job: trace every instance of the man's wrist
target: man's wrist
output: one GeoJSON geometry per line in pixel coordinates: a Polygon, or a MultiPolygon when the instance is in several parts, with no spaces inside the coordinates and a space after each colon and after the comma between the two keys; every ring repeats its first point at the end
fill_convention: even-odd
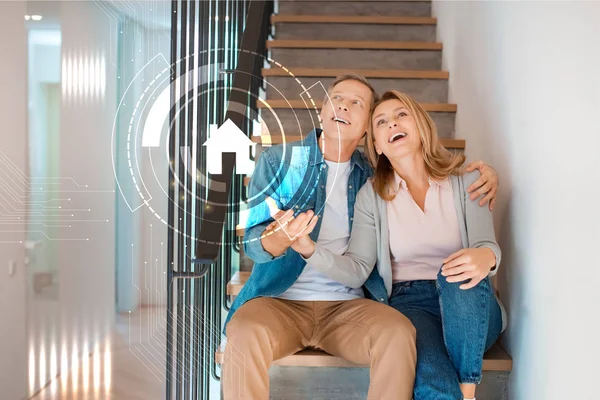
{"type": "Polygon", "coordinates": [[[261,242],[263,249],[273,256],[273,257],[277,257],[283,254],[287,249],[291,243],[288,239],[281,236],[281,232],[274,231],[269,234],[262,233],[261,242]]]}

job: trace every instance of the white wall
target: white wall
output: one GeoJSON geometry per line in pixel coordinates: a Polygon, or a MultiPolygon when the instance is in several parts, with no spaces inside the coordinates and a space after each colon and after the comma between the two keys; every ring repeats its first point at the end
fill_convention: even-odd
{"type": "MultiPolygon", "coordinates": [[[[45,81],[56,81],[56,75],[60,76],[59,100],[52,102],[59,120],[57,133],[41,127],[47,122],[37,115],[39,110],[34,107],[29,108],[31,125],[40,128],[32,130],[30,140],[37,142],[29,148],[30,161],[45,152],[49,159],[59,158],[57,167],[31,171],[31,182],[42,182],[39,189],[48,192],[49,207],[41,219],[45,219],[40,239],[43,247],[51,244],[56,250],[57,260],[37,257],[35,266],[30,264],[30,270],[57,271],[55,289],[50,296],[34,293],[31,281],[27,282],[28,343],[31,354],[29,361],[29,392],[33,393],[64,368],[79,364],[83,357],[98,349],[113,326],[115,311],[115,185],[111,162],[111,130],[116,107],[116,27],[114,19],[93,2],[29,2],[26,12],[45,16],[43,22],[38,25],[29,22],[30,27],[52,26],[61,29],[62,42],[58,60],[35,50],[31,70],[45,81]],[[46,144],[39,142],[37,137],[43,132],[49,136],[46,144]],[[49,179],[36,179],[44,175],[49,179]]],[[[27,63],[11,55],[6,61],[27,74],[27,63]]],[[[3,139],[21,135],[26,139],[28,133],[14,130],[4,135],[3,139]]],[[[2,91],[11,97],[18,97],[18,90],[2,91]]],[[[23,11],[19,17],[21,24],[25,24],[23,11]]],[[[35,79],[31,79],[29,84],[36,84],[35,79]]],[[[29,215],[30,222],[37,217],[29,215]]]]}
{"type": "MultiPolygon", "coordinates": [[[[20,221],[13,217],[10,225],[6,219],[6,208],[20,207],[18,203],[0,200],[4,223],[1,228],[0,239],[0,389],[2,399],[20,399],[27,394],[26,306],[24,255],[23,246],[19,242],[25,239],[25,221],[20,221]],[[16,268],[15,275],[9,275],[8,266],[9,260],[14,260],[16,268]]],[[[3,58],[0,64],[0,119],[2,126],[0,133],[0,152],[9,157],[11,161],[24,170],[27,170],[27,122],[26,118],[27,38],[23,17],[26,5],[22,2],[5,2],[0,5],[0,52],[3,58]],[[5,62],[5,55],[10,55],[12,62],[5,62]]],[[[0,177],[3,181],[8,179],[4,167],[0,177]]],[[[2,194],[7,194],[4,188],[2,194]]]]}
{"type": "Polygon", "coordinates": [[[600,330],[600,292],[597,287],[600,282],[600,208],[597,200],[600,195],[600,124],[598,117],[600,110],[600,2],[435,1],[433,10],[438,19],[438,40],[444,43],[444,68],[450,72],[450,102],[458,104],[456,137],[466,138],[468,158],[485,160],[497,169],[502,183],[495,218],[497,231],[504,254],[499,277],[501,296],[508,308],[510,320],[503,342],[515,361],[510,380],[510,398],[514,400],[541,399],[597,399],[597,364],[600,354],[597,338],[600,330]]]}
{"type": "MultiPolygon", "coordinates": [[[[151,164],[148,149],[143,150],[143,176],[153,197],[151,206],[154,212],[145,206],[143,210],[143,255],[142,280],[144,284],[142,291],[142,304],[153,306],[166,306],[167,296],[166,290],[167,238],[168,230],[166,225],[157,218],[155,211],[163,220],[168,221],[168,199],[164,192],[168,193],[168,161],[166,144],[168,127],[168,117],[162,128],[162,141],[160,150],[152,151],[152,162],[151,164]]],[[[170,62],[170,49],[171,43],[170,30],[145,30],[143,52],[147,61],[160,54],[164,56],[156,59],[152,64],[145,69],[145,82],[149,82],[153,78],[170,62]]],[[[162,113],[167,117],[169,110],[164,109],[162,113]]],[[[154,89],[165,86],[154,85],[154,89]]]]}
{"type": "MultiPolygon", "coordinates": [[[[166,305],[166,265],[167,227],[155,214],[168,221],[167,199],[165,194],[168,190],[168,161],[166,155],[166,122],[162,129],[161,148],[152,149],[152,160],[149,155],[149,148],[141,148],[142,135],[149,111],[161,90],[168,87],[169,73],[163,73],[156,84],[154,79],[167,65],[170,55],[170,31],[163,29],[150,29],[138,22],[127,20],[121,24],[119,40],[119,63],[120,103],[117,141],[119,149],[118,175],[122,193],[118,200],[117,286],[119,311],[135,311],[138,307],[166,305]],[[127,160],[127,133],[131,122],[133,136],[137,137],[135,149],[138,154],[130,153],[135,162],[133,168],[138,186],[148,201],[145,205],[133,183],[127,160]],[[133,123],[132,116],[137,105],[133,123]]],[[[168,108],[161,111],[166,118],[169,112],[168,108]]]]}
{"type": "MultiPolygon", "coordinates": [[[[90,240],[63,241],[59,251],[61,300],[66,339],[71,341],[95,343],[113,326],[115,307],[115,183],[111,159],[111,131],[116,108],[117,57],[116,46],[117,21],[92,2],[67,2],[62,4],[60,18],[62,33],[62,45],[63,63],[68,57],[86,61],[93,56],[104,64],[100,78],[99,93],[85,87],[92,79],[86,79],[85,64],[79,64],[79,71],[83,71],[83,87],[71,94],[67,92],[63,95],[61,119],[61,176],[71,177],[80,185],[88,186],[72,189],[70,205],[81,222],[59,231],[62,237],[90,240]]],[[[69,78],[63,76],[63,84],[69,78]]]]}

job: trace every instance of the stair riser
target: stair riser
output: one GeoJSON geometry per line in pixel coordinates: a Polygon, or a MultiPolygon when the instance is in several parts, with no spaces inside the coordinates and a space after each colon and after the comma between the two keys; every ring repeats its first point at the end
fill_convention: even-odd
{"type": "Polygon", "coordinates": [[[270,57],[275,61],[288,68],[299,67],[330,68],[381,69],[437,70],[441,70],[442,62],[442,52],[438,50],[399,50],[345,49],[322,49],[288,48],[273,48],[270,57]]]}
{"type": "MultiPolygon", "coordinates": [[[[274,113],[267,110],[261,110],[261,117],[272,135],[281,135],[277,119],[282,124],[285,135],[297,135],[310,132],[314,127],[320,127],[317,112],[304,109],[273,109],[274,113]]],[[[437,126],[439,136],[445,138],[454,138],[455,113],[451,113],[431,112],[430,114],[437,126]]]]}
{"type": "MultiPolygon", "coordinates": [[[[443,79],[375,79],[368,79],[371,84],[380,95],[389,90],[398,90],[409,95],[419,102],[434,103],[446,103],[448,98],[448,81],[443,79]]],[[[321,81],[324,86],[318,85],[309,90],[311,97],[317,100],[323,100],[325,97],[325,91],[333,81],[334,78],[326,77],[297,77],[305,89],[303,89],[292,77],[268,77],[266,87],[267,99],[280,99],[297,100],[301,99],[300,94],[312,86],[317,82],[321,81]]]]}
{"type": "Polygon", "coordinates": [[[374,41],[404,41],[435,42],[436,36],[436,30],[435,25],[394,25],[319,23],[276,23],[275,39],[330,40],[364,40],[366,39],[374,41]]]}
{"type": "Polygon", "coordinates": [[[332,1],[299,1],[279,0],[279,13],[286,15],[294,14],[305,15],[378,15],[401,16],[423,16],[427,17],[431,15],[431,2],[412,2],[390,1],[346,1],[342,0],[332,1]]]}
{"type": "MultiPolygon", "coordinates": [[[[366,400],[369,383],[369,368],[324,368],[286,367],[274,366],[269,370],[270,380],[270,400],[303,400],[307,399],[332,400],[366,400]]],[[[482,381],[477,390],[477,398],[482,398],[488,400],[508,400],[507,389],[509,373],[484,372],[482,381]]]]}

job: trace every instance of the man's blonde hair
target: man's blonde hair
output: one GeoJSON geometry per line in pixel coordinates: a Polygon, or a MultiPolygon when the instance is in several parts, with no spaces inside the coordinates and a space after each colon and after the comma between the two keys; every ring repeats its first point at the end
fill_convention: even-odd
{"type": "Polygon", "coordinates": [[[330,94],[336,85],[342,82],[349,80],[353,80],[361,83],[369,88],[371,92],[370,110],[373,110],[374,106],[378,99],[377,93],[373,87],[365,77],[361,75],[354,73],[346,73],[336,77],[328,88],[327,93],[330,94]]]}

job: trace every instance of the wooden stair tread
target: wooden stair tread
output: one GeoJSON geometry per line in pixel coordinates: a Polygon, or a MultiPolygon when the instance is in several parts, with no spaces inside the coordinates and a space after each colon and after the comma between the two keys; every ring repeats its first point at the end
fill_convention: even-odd
{"type": "MultiPolygon", "coordinates": [[[[315,349],[305,349],[293,355],[275,361],[273,365],[284,366],[319,367],[356,367],[363,368],[369,366],[356,364],[339,357],[331,355],[323,351],[315,349]]],[[[487,371],[508,372],[512,370],[512,359],[501,345],[496,343],[489,351],[485,353],[483,363],[483,371],[487,371]]],[[[219,351],[215,354],[216,362],[222,364],[224,357],[224,353],[219,351]]]]}
{"type": "Polygon", "coordinates": [[[449,79],[449,71],[433,70],[397,70],[375,69],[349,69],[337,68],[333,69],[327,68],[313,68],[295,67],[291,69],[274,67],[272,68],[262,68],[262,77],[290,77],[294,76],[309,77],[335,77],[347,73],[355,73],[363,76],[367,78],[394,79],[449,79]]]}
{"type": "MultiPolygon", "coordinates": [[[[250,139],[255,143],[261,144],[266,146],[283,143],[283,137],[279,135],[263,135],[261,136],[251,136],[250,139]]],[[[440,140],[444,146],[444,147],[454,149],[466,149],[466,141],[463,139],[455,139],[441,138],[440,140]]],[[[306,137],[307,136],[293,135],[285,135],[286,143],[298,141],[306,137]]],[[[358,146],[364,146],[364,140],[358,146]]]]}
{"type": "MultiPolygon", "coordinates": [[[[309,102],[305,102],[304,100],[287,100],[283,99],[277,100],[269,100],[257,99],[256,102],[258,108],[282,108],[286,109],[290,108],[303,109],[315,109],[313,108],[321,109],[323,101],[321,100],[315,100],[314,105],[309,102]]],[[[419,103],[427,112],[457,112],[457,104],[437,103],[419,103]]]]}
{"type": "MultiPolygon", "coordinates": [[[[270,136],[267,135],[263,136],[252,136],[251,139],[254,143],[270,146],[269,145],[279,144],[283,143],[283,138],[280,136],[270,136]]],[[[451,149],[455,149],[464,150],[466,147],[466,141],[463,139],[440,139],[445,147],[451,149]]],[[[301,140],[303,137],[298,135],[290,136],[286,134],[286,142],[292,142],[301,140]]],[[[243,186],[248,186],[250,181],[250,177],[244,177],[243,182],[243,186]]],[[[244,236],[243,229],[239,229],[235,232],[237,236],[244,236]]],[[[360,146],[364,147],[364,139],[359,145],[360,146]]]]}
{"type": "MultiPolygon", "coordinates": [[[[320,350],[312,349],[305,349],[291,356],[275,361],[275,365],[286,366],[325,367],[365,367],[350,362],[340,357],[333,356],[320,350]]],[[[483,371],[510,371],[512,368],[512,359],[500,344],[496,344],[484,355],[483,371]]],[[[250,271],[240,271],[235,273],[231,280],[227,283],[227,295],[237,295],[250,276],[250,271]]],[[[223,352],[218,352],[215,354],[217,363],[222,363],[223,359],[223,352]]]]}
{"type": "Polygon", "coordinates": [[[250,271],[237,271],[233,276],[227,285],[227,294],[233,296],[238,295],[244,285],[248,279],[250,275],[250,271]]]}
{"type": "Polygon", "coordinates": [[[283,40],[276,39],[267,41],[267,49],[280,48],[319,48],[338,49],[340,48],[355,49],[390,50],[442,50],[444,44],[436,42],[416,42],[388,41],[360,41],[338,40],[283,40]]]}
{"type": "Polygon", "coordinates": [[[335,23],[362,24],[381,24],[404,25],[435,25],[437,22],[437,18],[431,17],[413,17],[391,16],[366,16],[350,15],[346,16],[342,15],[281,15],[276,14],[271,16],[271,23],[335,23]]]}

